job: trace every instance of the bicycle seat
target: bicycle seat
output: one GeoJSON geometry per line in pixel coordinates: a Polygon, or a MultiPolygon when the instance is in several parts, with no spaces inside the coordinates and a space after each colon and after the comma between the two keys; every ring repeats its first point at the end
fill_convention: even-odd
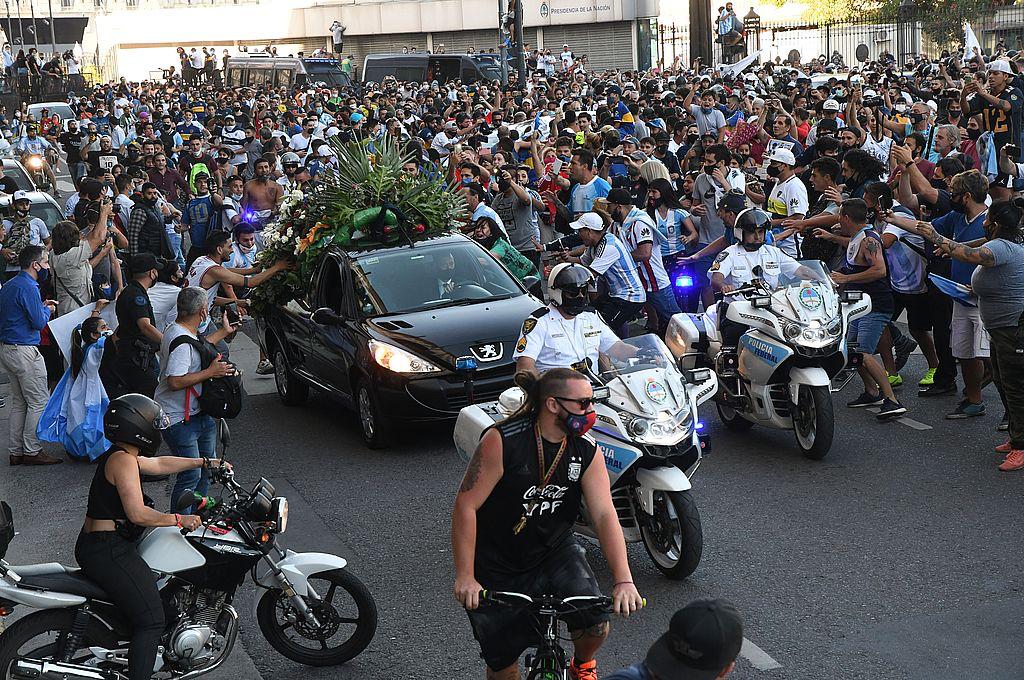
{"type": "Polygon", "coordinates": [[[68,570],[54,573],[38,574],[26,576],[16,570],[22,577],[20,586],[59,592],[80,596],[92,600],[109,600],[107,593],[98,585],[86,577],[80,570],[64,568],[68,570]]]}

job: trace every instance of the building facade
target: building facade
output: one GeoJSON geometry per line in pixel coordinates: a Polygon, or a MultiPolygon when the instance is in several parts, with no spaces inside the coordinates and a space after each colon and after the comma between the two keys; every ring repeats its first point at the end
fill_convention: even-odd
{"type": "MultiPolygon", "coordinates": [[[[280,54],[309,53],[318,48],[331,49],[330,26],[336,19],[347,27],[343,51],[353,54],[358,65],[366,54],[409,50],[456,53],[472,47],[478,52],[494,52],[498,44],[498,3],[494,0],[355,0],[311,5],[308,0],[60,0],[51,4],[55,23],[78,27],[61,35],[59,50],[80,42],[87,61],[95,64],[104,78],[126,77],[132,80],[159,77],[160,70],[177,63],[175,48],[206,47],[235,54],[242,48],[252,52],[273,44],[280,54]]],[[[530,48],[542,47],[558,53],[566,43],[577,56],[586,55],[592,69],[616,68],[623,69],[647,68],[652,65],[652,46],[660,0],[524,0],[524,36],[530,48]]],[[[33,10],[39,18],[48,8],[39,0],[22,0],[18,6],[9,2],[12,20],[0,19],[0,27],[19,41],[19,19],[27,23],[33,10]]],[[[49,52],[49,30],[38,29],[23,41],[31,47],[35,38],[43,52],[49,52]]]]}

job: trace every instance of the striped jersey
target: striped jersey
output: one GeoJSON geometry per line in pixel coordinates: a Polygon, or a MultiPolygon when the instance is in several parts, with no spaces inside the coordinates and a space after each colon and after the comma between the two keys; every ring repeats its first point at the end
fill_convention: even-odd
{"type": "Polygon", "coordinates": [[[605,278],[609,295],[630,302],[646,302],[646,295],[643,284],[630,252],[625,244],[613,234],[607,232],[597,245],[586,249],[581,259],[583,264],[605,278]]]}

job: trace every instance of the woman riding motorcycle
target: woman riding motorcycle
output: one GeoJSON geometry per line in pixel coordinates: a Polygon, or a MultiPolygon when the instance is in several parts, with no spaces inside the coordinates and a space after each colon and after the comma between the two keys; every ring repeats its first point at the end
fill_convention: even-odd
{"type": "Polygon", "coordinates": [[[220,460],[166,456],[153,457],[161,443],[160,430],[166,427],[166,417],[157,403],[144,395],[128,394],[111,401],[104,417],[104,434],[113,445],[99,460],[89,491],[86,519],[75,546],[75,556],[85,575],[105,590],[112,601],[131,623],[133,630],[128,657],[128,680],[150,680],[164,623],[163,608],[153,573],[137,551],[136,542],[147,527],[175,526],[191,530],[198,528],[202,522],[198,516],[162,513],[153,509],[152,502],[143,491],[140,479],[142,474],[168,475],[199,467],[220,466],[220,460]]]}

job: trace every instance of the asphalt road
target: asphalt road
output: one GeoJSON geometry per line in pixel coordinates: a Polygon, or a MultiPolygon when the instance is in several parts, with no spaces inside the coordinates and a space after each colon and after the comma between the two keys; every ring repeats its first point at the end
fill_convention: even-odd
{"type": "MultiPolygon", "coordinates": [[[[695,477],[695,492],[703,517],[706,550],[699,569],[684,583],[663,579],[638,544],[629,548],[636,583],[651,604],[639,616],[614,623],[613,634],[598,658],[606,671],[640,659],[676,608],[697,597],[728,597],[744,613],[747,644],[733,676],[741,679],[970,678],[1001,679],[1024,678],[1019,637],[1024,618],[1018,574],[1024,539],[1019,529],[1021,476],[998,472],[991,446],[1003,440],[993,429],[1001,413],[994,390],[988,389],[989,415],[968,421],[943,420],[955,399],[920,400],[905,388],[910,420],[881,424],[869,414],[841,406],[854,395],[852,386],[838,396],[836,446],[823,462],[802,459],[789,433],[759,429],[740,435],[723,430],[711,408],[704,413],[714,449],[695,477]]],[[[374,593],[380,612],[380,627],[369,649],[345,667],[307,670],[282,658],[261,638],[252,613],[252,593],[246,589],[237,602],[243,623],[242,644],[218,677],[389,680],[400,677],[477,678],[482,668],[466,619],[451,598],[452,566],[448,535],[450,503],[464,467],[450,444],[450,427],[408,429],[393,451],[369,451],[361,445],[355,418],[327,399],[314,398],[307,407],[286,409],[273,392],[273,379],[254,376],[255,348],[240,338],[233,347],[233,358],[247,369],[245,383],[250,395],[243,415],[232,423],[231,458],[246,483],[264,474],[291,500],[292,518],[284,542],[291,548],[337,551],[374,593]]],[[[79,529],[92,467],[67,462],[54,468],[6,468],[0,469],[0,496],[12,504],[20,533],[7,558],[14,563],[53,560],[73,563],[73,541],[79,529]]],[[[610,574],[597,546],[589,546],[589,557],[603,584],[610,587],[610,574]]],[[[146,489],[163,505],[170,487],[157,482],[146,489]]],[[[0,436],[6,435],[8,408],[0,411],[0,436]]],[[[919,356],[909,366],[921,369],[919,356]]]]}

